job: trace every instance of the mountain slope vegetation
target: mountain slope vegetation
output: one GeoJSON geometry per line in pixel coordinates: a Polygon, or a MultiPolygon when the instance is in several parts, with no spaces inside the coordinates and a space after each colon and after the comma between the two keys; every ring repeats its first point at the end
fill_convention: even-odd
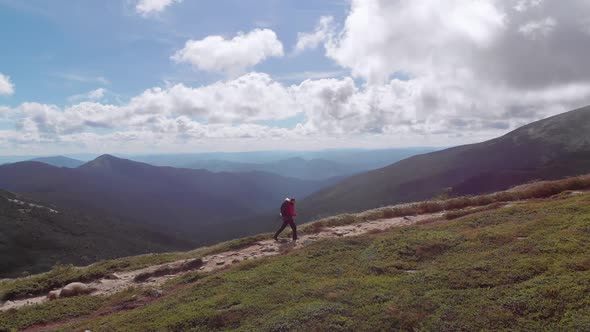
{"type": "Polygon", "coordinates": [[[305,211],[304,219],[309,220],[317,217],[346,212],[353,212],[397,203],[424,200],[440,195],[463,196],[503,190],[512,186],[533,180],[558,178],[583,174],[590,171],[590,106],[529,124],[501,137],[481,143],[462,146],[416,156],[403,160],[386,167],[351,177],[329,187],[323,189],[300,202],[300,210],[305,211]]]}
{"type": "Polygon", "coordinates": [[[131,289],[107,298],[92,296],[60,300],[0,314],[0,328],[22,328],[31,324],[66,319],[52,327],[60,330],[125,331],[163,330],[176,331],[311,331],[440,330],[449,331],[498,330],[590,330],[590,261],[587,254],[590,250],[588,222],[590,218],[590,193],[568,193],[549,198],[478,212],[453,220],[438,219],[367,235],[318,241],[279,256],[247,261],[214,273],[189,273],[170,282],[163,287],[164,296],[146,300],[147,291],[131,289]],[[69,323],[66,317],[78,317],[69,323]]]}
{"type": "Polygon", "coordinates": [[[70,210],[65,211],[57,207],[35,202],[8,192],[0,191],[0,278],[15,277],[24,274],[37,273],[49,270],[57,263],[67,264],[86,265],[100,260],[151,252],[159,252],[192,248],[194,242],[177,237],[162,234],[140,227],[127,224],[113,218],[90,217],[70,210]]]}
{"type": "Polygon", "coordinates": [[[235,173],[213,173],[209,171],[158,167],[105,155],[74,169],[60,168],[37,162],[23,162],[0,166],[0,187],[39,200],[99,216],[113,216],[134,223],[153,226],[159,229],[189,232],[197,242],[203,244],[247,234],[248,230],[239,223],[230,226],[235,219],[260,213],[274,208],[285,198],[285,192],[298,197],[303,197],[329,184],[333,184],[335,180],[311,181],[299,180],[261,172],[235,173]],[[232,232],[225,232],[230,227],[235,228],[232,232]]]}

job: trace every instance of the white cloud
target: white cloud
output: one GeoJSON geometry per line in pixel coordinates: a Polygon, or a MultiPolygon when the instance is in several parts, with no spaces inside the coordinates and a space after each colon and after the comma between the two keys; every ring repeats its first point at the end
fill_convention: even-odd
{"type": "Polygon", "coordinates": [[[184,0],[139,0],[136,5],[136,11],[143,16],[146,17],[152,14],[158,13],[164,11],[166,8],[174,3],[180,3],[184,0]]]}
{"type": "Polygon", "coordinates": [[[98,88],[98,89],[91,91],[88,94],[88,98],[92,100],[99,100],[103,98],[105,94],[106,90],[103,88],[98,88]]]}
{"type": "Polygon", "coordinates": [[[210,123],[232,123],[247,122],[286,118],[295,114],[295,110],[289,93],[288,88],[273,80],[268,74],[256,73],[250,73],[232,80],[219,82],[199,88],[191,88],[179,83],[166,89],[158,88],[150,89],[132,99],[129,106],[134,112],[144,114],[168,114],[186,115],[203,118],[210,123]]]}
{"type": "MultiPolygon", "coordinates": [[[[323,30],[321,22],[313,33],[300,36],[300,49],[323,46],[329,59],[344,69],[340,72],[307,72],[275,77],[261,73],[250,73],[208,85],[193,87],[181,83],[148,89],[120,105],[86,101],[67,107],[29,103],[0,111],[19,125],[16,131],[0,131],[0,148],[6,144],[60,144],[83,145],[93,150],[106,150],[121,146],[131,150],[147,146],[216,149],[239,149],[274,148],[278,140],[286,138],[299,147],[402,145],[448,145],[472,142],[497,136],[520,125],[590,103],[590,67],[586,66],[590,40],[582,28],[590,15],[590,3],[585,0],[572,0],[567,2],[525,1],[521,10],[514,9],[516,0],[434,1],[351,0],[351,10],[343,25],[328,23],[323,30]],[[546,16],[556,21],[543,43],[524,40],[520,28],[531,22],[543,21],[546,16]],[[272,120],[284,120],[291,123],[283,129],[278,125],[272,120]],[[404,79],[391,79],[397,72],[408,73],[404,79]],[[349,71],[352,77],[340,77],[349,71]],[[283,79],[297,83],[282,83],[283,79]]],[[[227,40],[221,37],[209,37],[199,41],[189,41],[186,48],[173,56],[176,61],[190,63],[200,69],[226,72],[234,76],[270,56],[272,47],[262,47],[259,42],[248,41],[255,32],[227,40]]]]}
{"type": "Polygon", "coordinates": [[[246,34],[241,33],[229,40],[221,36],[209,36],[201,40],[191,40],[187,41],[184,48],[176,52],[171,58],[178,63],[189,63],[199,70],[223,72],[231,76],[239,75],[269,57],[280,57],[284,55],[282,43],[279,41],[275,32],[269,29],[256,29],[246,34]]]}
{"type": "Polygon", "coordinates": [[[289,81],[295,81],[299,82],[307,80],[313,80],[327,78],[331,78],[345,76],[346,71],[340,70],[333,71],[307,71],[291,73],[280,75],[276,77],[277,80],[284,81],[284,80],[289,81]]]}
{"type": "Polygon", "coordinates": [[[317,48],[320,44],[326,42],[334,33],[333,28],[334,22],[334,18],[330,16],[322,16],[319,21],[315,28],[315,31],[311,33],[298,33],[298,39],[295,48],[295,52],[301,52],[307,49],[313,49],[317,48]]]}
{"type": "Polygon", "coordinates": [[[548,36],[555,28],[557,24],[556,20],[550,17],[545,18],[545,19],[537,21],[531,21],[519,27],[519,32],[529,39],[533,40],[537,40],[548,36]]]}
{"type": "MultiPolygon", "coordinates": [[[[63,109],[57,106],[38,103],[23,103],[11,113],[16,114],[18,127],[24,132],[36,133],[41,137],[58,137],[101,129],[170,132],[167,128],[200,128],[207,126],[216,130],[209,132],[207,137],[216,137],[218,131],[225,132],[221,128],[245,127],[253,130],[261,127],[251,127],[259,121],[290,118],[299,112],[290,88],[272,80],[267,74],[251,73],[232,80],[215,83],[207,86],[194,88],[179,84],[164,88],[152,88],[133,98],[126,105],[112,105],[95,102],[84,101],[63,109]]],[[[232,129],[228,129],[232,133],[237,133],[232,129]]]]}
{"type": "Polygon", "coordinates": [[[516,6],[523,11],[513,10],[515,0],[489,0],[467,1],[455,0],[435,2],[422,0],[411,1],[363,0],[351,0],[351,9],[342,30],[327,38],[324,44],[328,56],[337,64],[350,70],[355,77],[364,79],[370,84],[386,83],[395,72],[406,72],[411,78],[440,72],[467,71],[476,74],[491,83],[512,85],[516,88],[540,87],[557,83],[585,82],[590,78],[590,67],[586,66],[585,54],[590,53],[590,44],[583,28],[590,13],[590,2],[583,0],[572,0],[567,2],[541,1],[524,1],[522,6],[516,6]],[[522,42],[523,34],[530,38],[540,38],[551,33],[551,38],[545,38],[543,43],[522,42]]]}
{"type": "Polygon", "coordinates": [[[10,77],[0,73],[0,95],[10,95],[14,94],[14,84],[11,82],[10,77]]]}
{"type": "Polygon", "coordinates": [[[63,79],[71,81],[85,83],[96,83],[104,85],[109,85],[110,81],[104,77],[102,76],[92,76],[84,75],[73,73],[58,72],[53,75],[63,79]]]}
{"type": "Polygon", "coordinates": [[[343,31],[326,43],[327,55],[341,65],[352,70],[353,75],[365,78],[370,83],[382,83],[387,81],[392,73],[398,71],[408,71],[414,74],[427,73],[442,65],[448,66],[456,62],[461,54],[472,54],[478,49],[488,47],[502,31],[505,27],[505,15],[494,4],[491,0],[471,1],[455,0],[435,2],[428,1],[352,0],[351,11],[346,20],[343,31]]]}
{"type": "Polygon", "coordinates": [[[284,85],[261,73],[251,73],[235,79],[200,87],[189,87],[183,84],[149,89],[122,105],[112,105],[94,102],[82,102],[63,109],[54,105],[24,103],[13,110],[6,110],[19,126],[14,135],[4,132],[4,140],[13,144],[84,144],[88,147],[124,145],[129,148],[143,144],[168,145],[226,142],[252,139],[259,146],[285,137],[314,146],[322,139],[339,137],[341,144],[354,144],[369,136],[376,136],[415,145],[426,142],[448,144],[464,136],[472,140],[478,137],[489,138],[522,124],[570,109],[590,98],[590,82],[542,89],[514,90],[507,86],[491,85],[468,72],[433,74],[405,81],[395,79],[383,84],[358,85],[352,78],[309,80],[293,85],[284,85]],[[297,115],[303,115],[301,122],[293,127],[285,128],[262,125],[262,121],[292,118],[297,115]],[[465,83],[457,86],[458,80],[465,83]]]}
{"type": "Polygon", "coordinates": [[[107,90],[103,88],[99,88],[84,94],[78,94],[68,97],[68,101],[71,102],[75,102],[83,100],[97,101],[103,99],[107,90]]]}

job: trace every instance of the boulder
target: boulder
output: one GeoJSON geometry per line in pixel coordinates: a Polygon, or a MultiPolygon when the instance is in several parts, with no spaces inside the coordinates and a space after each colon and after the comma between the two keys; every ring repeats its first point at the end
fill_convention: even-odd
{"type": "Polygon", "coordinates": [[[162,296],[163,294],[163,292],[161,290],[157,289],[149,289],[148,291],[147,289],[146,295],[147,295],[153,298],[158,298],[162,296]]]}
{"type": "Polygon", "coordinates": [[[121,278],[115,273],[111,273],[111,274],[106,275],[104,278],[108,280],[117,280],[121,278]]]}
{"type": "Polygon", "coordinates": [[[63,288],[62,289],[59,295],[59,297],[73,297],[75,296],[89,294],[95,291],[96,291],[96,289],[90,287],[86,284],[78,282],[74,282],[67,285],[63,288]]]}
{"type": "Polygon", "coordinates": [[[59,296],[59,290],[56,290],[48,292],[47,297],[50,300],[54,300],[58,298],[59,296]]]}

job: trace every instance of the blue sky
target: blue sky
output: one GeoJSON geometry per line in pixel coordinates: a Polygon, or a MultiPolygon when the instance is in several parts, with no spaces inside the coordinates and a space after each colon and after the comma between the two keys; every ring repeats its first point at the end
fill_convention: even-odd
{"type": "MultiPolygon", "coordinates": [[[[174,63],[168,58],[189,39],[201,39],[211,35],[233,36],[239,31],[249,31],[258,27],[272,27],[283,42],[287,52],[295,45],[298,31],[312,30],[321,15],[345,16],[345,1],[262,0],[258,1],[228,0],[216,1],[185,1],[180,4],[172,5],[163,12],[145,18],[135,12],[135,1],[73,1],[69,0],[39,1],[0,0],[0,39],[9,43],[0,55],[3,73],[11,77],[19,93],[2,100],[3,104],[14,106],[26,101],[34,101],[64,105],[68,97],[102,87],[109,90],[113,101],[118,97],[125,100],[150,87],[161,85],[164,81],[181,82],[193,85],[207,84],[223,77],[219,74],[195,71],[186,65],[174,63]]],[[[272,73],[286,81],[290,76],[307,71],[334,71],[343,70],[323,57],[321,49],[299,57],[286,57],[279,60],[271,59],[254,67],[253,70],[272,73]]]]}
{"type": "Polygon", "coordinates": [[[560,4],[546,0],[495,0],[434,2],[427,0],[144,0],[82,1],[0,0],[0,155],[83,153],[166,153],[212,151],[283,150],[287,140],[289,149],[362,148],[457,145],[490,139],[534,120],[590,104],[590,72],[585,55],[590,52],[590,3],[585,0],[572,0],[560,4]]]}

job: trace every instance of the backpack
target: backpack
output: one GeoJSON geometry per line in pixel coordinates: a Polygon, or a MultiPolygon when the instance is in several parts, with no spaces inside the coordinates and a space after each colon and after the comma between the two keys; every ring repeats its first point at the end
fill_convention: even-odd
{"type": "Polygon", "coordinates": [[[282,216],[288,216],[289,214],[289,204],[291,203],[285,200],[282,204],[280,208],[281,217],[282,216]]]}

